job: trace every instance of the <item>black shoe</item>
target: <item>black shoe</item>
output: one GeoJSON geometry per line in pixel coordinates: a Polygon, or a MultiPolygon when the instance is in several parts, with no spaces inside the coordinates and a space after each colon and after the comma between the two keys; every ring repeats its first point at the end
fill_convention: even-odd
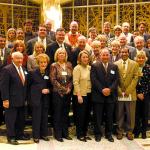
{"type": "Polygon", "coordinates": [[[142,139],[146,139],[147,138],[146,133],[142,133],[142,139]]]}
{"type": "Polygon", "coordinates": [[[64,138],[68,140],[72,140],[73,139],[69,136],[65,136],[64,138]]]}
{"type": "Polygon", "coordinates": [[[96,142],[100,142],[101,141],[101,137],[102,136],[99,135],[95,136],[95,140],[96,142]]]}
{"type": "Polygon", "coordinates": [[[78,137],[77,139],[84,142],[87,142],[86,137],[78,137]]]}
{"type": "Polygon", "coordinates": [[[18,145],[19,144],[17,140],[14,138],[11,139],[10,140],[9,138],[8,143],[14,145],[18,145]]]}
{"type": "Polygon", "coordinates": [[[112,136],[110,135],[111,136],[106,136],[106,140],[107,139],[109,140],[107,141],[114,142],[114,140],[112,136]]]}
{"type": "Polygon", "coordinates": [[[24,135],[16,137],[16,140],[30,140],[30,137],[26,135],[24,135]]]}
{"type": "Polygon", "coordinates": [[[61,138],[56,138],[56,140],[60,142],[64,142],[65,141],[61,138]]]}
{"type": "Polygon", "coordinates": [[[41,139],[43,139],[45,141],[49,141],[49,138],[46,136],[42,136],[41,139]]]}
{"type": "Polygon", "coordinates": [[[86,136],[86,140],[93,140],[88,136],[86,136]]]}
{"type": "Polygon", "coordinates": [[[39,139],[34,139],[32,140],[36,143],[39,143],[39,139]]]}

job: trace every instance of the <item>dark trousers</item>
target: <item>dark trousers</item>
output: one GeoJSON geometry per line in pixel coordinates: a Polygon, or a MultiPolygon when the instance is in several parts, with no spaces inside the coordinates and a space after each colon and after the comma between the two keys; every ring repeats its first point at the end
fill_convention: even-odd
{"type": "Polygon", "coordinates": [[[150,98],[147,94],[147,96],[145,96],[144,100],[141,100],[137,99],[136,104],[136,110],[135,121],[135,125],[134,132],[135,134],[146,133],[146,132],[148,125],[148,120],[149,104],[149,98],[150,98]]]}
{"type": "Polygon", "coordinates": [[[4,120],[4,119],[3,110],[4,112],[3,107],[3,103],[1,99],[0,100],[0,126],[4,120]]]}
{"type": "Polygon", "coordinates": [[[82,104],[78,103],[77,95],[76,97],[75,105],[76,117],[75,115],[76,121],[76,128],[77,138],[83,137],[86,136],[88,127],[90,112],[90,105],[91,95],[89,94],[86,96],[82,96],[83,100],[83,103],[82,104]]]}
{"type": "Polygon", "coordinates": [[[45,106],[44,100],[42,101],[41,99],[41,105],[37,106],[33,106],[32,109],[32,126],[33,138],[37,138],[38,139],[42,136],[48,136],[48,106],[45,106]]]}
{"type": "Polygon", "coordinates": [[[24,133],[25,117],[25,108],[23,107],[13,107],[11,108],[5,109],[5,120],[7,132],[7,136],[8,140],[10,138],[19,137],[23,135],[24,133]]]}
{"type": "Polygon", "coordinates": [[[60,96],[57,92],[53,92],[53,110],[54,110],[53,114],[54,130],[54,134],[55,138],[60,138],[68,136],[68,118],[70,106],[70,95],[68,95],[60,96]]]}
{"type": "Polygon", "coordinates": [[[103,115],[104,111],[105,113],[105,134],[106,136],[110,136],[112,134],[113,122],[113,117],[114,107],[114,103],[94,103],[93,105],[94,121],[94,132],[95,136],[100,135],[102,135],[101,131],[101,127],[103,115]]]}

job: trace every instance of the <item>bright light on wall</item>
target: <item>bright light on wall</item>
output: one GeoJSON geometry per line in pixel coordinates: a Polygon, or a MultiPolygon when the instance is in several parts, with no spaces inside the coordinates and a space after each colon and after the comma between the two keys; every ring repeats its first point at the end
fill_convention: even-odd
{"type": "Polygon", "coordinates": [[[61,27],[62,23],[62,11],[60,5],[56,6],[52,6],[48,9],[45,11],[46,18],[44,19],[47,20],[51,20],[53,23],[53,29],[55,30],[60,27],[61,27]]]}

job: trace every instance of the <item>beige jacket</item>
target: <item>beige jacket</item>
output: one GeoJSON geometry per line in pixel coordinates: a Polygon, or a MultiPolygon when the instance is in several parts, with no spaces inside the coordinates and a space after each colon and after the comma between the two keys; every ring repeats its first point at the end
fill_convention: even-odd
{"type": "Polygon", "coordinates": [[[118,66],[119,70],[120,79],[119,80],[118,92],[118,96],[121,97],[122,93],[123,92],[127,93],[129,96],[129,94],[131,95],[131,99],[134,100],[138,99],[137,98],[136,93],[136,87],[138,79],[138,64],[134,61],[130,59],[128,59],[128,64],[125,77],[123,77],[123,70],[122,59],[121,59],[116,62],[114,63],[118,66]]]}
{"type": "Polygon", "coordinates": [[[77,95],[79,92],[81,96],[87,96],[87,93],[91,93],[91,85],[90,74],[91,66],[88,65],[87,67],[83,67],[83,66],[78,64],[74,69],[73,72],[73,81],[74,89],[73,94],[76,95],[77,95]]]}

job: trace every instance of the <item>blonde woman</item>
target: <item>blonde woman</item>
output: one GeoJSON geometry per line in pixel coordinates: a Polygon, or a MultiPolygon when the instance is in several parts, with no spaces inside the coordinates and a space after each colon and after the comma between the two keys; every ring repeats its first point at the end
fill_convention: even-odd
{"type": "Polygon", "coordinates": [[[40,42],[36,42],[34,46],[34,49],[33,54],[28,57],[27,66],[28,71],[31,71],[37,68],[38,66],[36,59],[36,57],[40,54],[45,52],[45,50],[44,45],[40,42]]]}
{"type": "Polygon", "coordinates": [[[90,72],[91,67],[89,65],[90,58],[89,53],[85,50],[84,50],[80,52],[78,56],[78,65],[74,68],[73,73],[73,81],[74,89],[73,93],[75,96],[75,109],[76,115],[75,113],[76,123],[76,129],[77,139],[81,141],[86,142],[87,140],[91,140],[91,138],[89,137],[87,137],[87,130],[89,118],[90,108],[91,89],[90,72]]]}
{"type": "Polygon", "coordinates": [[[68,140],[73,140],[71,139],[73,138],[69,137],[68,128],[68,119],[69,111],[71,96],[70,91],[71,93],[72,85],[72,66],[70,62],[67,62],[67,53],[65,49],[64,48],[60,48],[56,50],[54,57],[55,63],[52,64],[50,70],[50,77],[53,88],[53,100],[52,98],[53,109],[54,135],[57,141],[63,142],[63,138],[67,139],[68,140]]]}
{"type": "Polygon", "coordinates": [[[135,123],[134,134],[135,138],[138,138],[140,133],[142,134],[142,138],[144,139],[147,138],[146,133],[148,125],[148,114],[149,110],[150,94],[150,65],[148,64],[146,64],[147,56],[146,58],[146,53],[143,51],[139,51],[136,56],[135,59],[135,60],[139,65],[139,78],[137,86],[136,85],[137,95],[136,108],[135,123]]]}
{"type": "Polygon", "coordinates": [[[14,43],[16,39],[16,30],[13,28],[9,28],[11,29],[8,29],[6,37],[6,47],[10,48],[9,47],[11,46],[11,48],[14,43]]]}

